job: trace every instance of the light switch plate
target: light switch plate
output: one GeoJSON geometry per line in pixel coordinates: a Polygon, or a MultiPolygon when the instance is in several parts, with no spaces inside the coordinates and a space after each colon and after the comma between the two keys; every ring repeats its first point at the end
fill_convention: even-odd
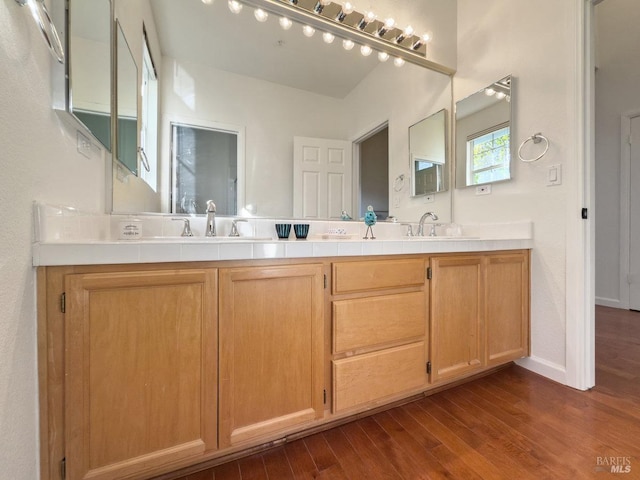
{"type": "Polygon", "coordinates": [[[556,164],[548,166],[547,177],[547,186],[553,186],[562,184],[562,164],[556,164]]]}

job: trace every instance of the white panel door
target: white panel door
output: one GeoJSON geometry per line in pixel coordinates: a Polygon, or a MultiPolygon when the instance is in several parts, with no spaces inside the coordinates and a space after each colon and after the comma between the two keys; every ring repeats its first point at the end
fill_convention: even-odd
{"type": "Polygon", "coordinates": [[[303,137],[294,137],[294,186],[293,213],[294,217],[314,219],[339,219],[343,210],[352,212],[352,143],[344,140],[339,140],[303,137]]]}
{"type": "Polygon", "coordinates": [[[630,206],[629,210],[630,218],[630,236],[629,240],[630,250],[629,278],[630,298],[630,309],[635,310],[640,310],[640,117],[633,117],[631,123],[630,194],[630,206]]]}

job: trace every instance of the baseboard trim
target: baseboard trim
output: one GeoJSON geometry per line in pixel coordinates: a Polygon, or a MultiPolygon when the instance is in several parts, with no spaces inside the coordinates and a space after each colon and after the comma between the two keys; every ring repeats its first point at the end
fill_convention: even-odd
{"type": "Polygon", "coordinates": [[[516,360],[515,363],[524,368],[538,374],[564,385],[568,385],[567,378],[566,368],[563,366],[535,356],[525,358],[516,360]]]}
{"type": "Polygon", "coordinates": [[[601,306],[622,309],[629,309],[629,305],[626,305],[621,301],[622,300],[595,296],[595,304],[601,306]]]}

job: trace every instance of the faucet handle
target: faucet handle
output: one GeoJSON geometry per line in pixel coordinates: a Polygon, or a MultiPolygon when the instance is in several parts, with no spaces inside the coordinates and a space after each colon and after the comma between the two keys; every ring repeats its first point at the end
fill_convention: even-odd
{"type": "Polygon", "coordinates": [[[216,213],[216,206],[213,200],[208,200],[206,203],[206,213],[216,213]]]}
{"type": "Polygon", "coordinates": [[[177,221],[184,221],[184,225],[183,230],[181,234],[182,237],[192,237],[193,235],[190,225],[190,222],[188,218],[172,218],[172,220],[177,221]]]}
{"type": "Polygon", "coordinates": [[[400,225],[405,226],[407,227],[406,237],[413,237],[414,235],[412,228],[412,224],[408,223],[403,223],[400,225]]]}
{"type": "Polygon", "coordinates": [[[232,222],[231,230],[229,236],[232,237],[239,237],[240,235],[237,228],[237,223],[240,222],[248,222],[248,220],[244,219],[233,219],[232,222]]]}

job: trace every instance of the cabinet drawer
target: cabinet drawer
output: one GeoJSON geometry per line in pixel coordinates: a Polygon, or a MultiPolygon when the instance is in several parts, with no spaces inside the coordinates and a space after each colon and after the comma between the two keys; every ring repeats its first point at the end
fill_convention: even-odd
{"type": "Polygon", "coordinates": [[[339,353],[365,347],[372,346],[424,336],[426,327],[426,294],[422,292],[408,293],[367,298],[333,301],[333,353],[339,353]]]}
{"type": "Polygon", "coordinates": [[[405,260],[386,260],[346,262],[334,263],[332,267],[332,294],[341,294],[371,290],[424,285],[426,276],[424,260],[420,259],[407,259],[405,260]]]}
{"type": "Polygon", "coordinates": [[[412,389],[417,388],[426,383],[425,364],[425,342],[417,342],[411,344],[349,358],[333,361],[333,408],[335,412],[371,402],[412,389]]]}

